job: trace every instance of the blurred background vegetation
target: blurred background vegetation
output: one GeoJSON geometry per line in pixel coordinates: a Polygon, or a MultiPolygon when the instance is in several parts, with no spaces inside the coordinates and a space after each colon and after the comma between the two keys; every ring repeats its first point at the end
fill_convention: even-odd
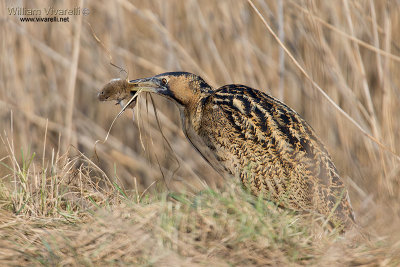
{"type": "MultiPolygon", "coordinates": [[[[113,62],[127,70],[129,79],[151,76],[168,71],[184,71],[196,73],[216,88],[229,83],[240,83],[262,90],[282,100],[307,120],[324,142],[348,188],[359,223],[383,235],[397,230],[400,217],[400,163],[398,159],[365,136],[322,96],[301,73],[270,34],[247,2],[230,0],[108,1],[34,1],[1,1],[0,123],[1,137],[13,140],[17,160],[22,161],[22,153],[36,152],[35,160],[41,162],[42,157],[51,158],[53,153],[77,155],[79,150],[100,167],[110,177],[119,179],[126,190],[136,187],[141,192],[150,186],[149,190],[196,191],[207,185],[215,189],[225,183],[189,144],[181,131],[178,111],[174,104],[154,96],[162,130],[173,150],[168,147],[157,124],[149,96],[142,95],[133,121],[131,110],[126,111],[115,123],[107,143],[94,143],[104,139],[112,121],[121,108],[110,103],[99,103],[96,94],[111,78],[124,78],[124,74],[110,64],[109,55],[94,37],[88,22],[113,57],[113,62]],[[86,16],[70,16],[70,22],[21,22],[19,15],[9,15],[8,7],[42,8],[49,6],[64,9],[77,7],[88,8],[90,13],[86,16]]],[[[296,1],[288,0],[262,1],[254,0],[255,4],[274,31],[281,37],[284,44],[312,78],[333,100],[371,135],[396,154],[400,154],[400,5],[398,1],[296,1]]],[[[0,145],[0,158],[9,165],[6,146],[0,145]]],[[[0,177],[6,176],[10,171],[1,164],[0,177]]]]}

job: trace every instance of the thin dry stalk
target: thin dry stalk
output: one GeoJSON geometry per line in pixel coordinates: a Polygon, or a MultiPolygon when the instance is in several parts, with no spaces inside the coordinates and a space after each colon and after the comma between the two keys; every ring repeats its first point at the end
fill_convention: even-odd
{"type": "Polygon", "coordinates": [[[66,137],[63,146],[63,151],[66,151],[67,147],[71,144],[72,136],[72,123],[74,110],[74,106],[76,83],[77,73],[78,67],[78,63],[80,47],[80,42],[82,23],[82,16],[79,16],[77,21],[75,25],[75,32],[73,40],[72,60],[70,68],[69,76],[68,80],[67,103],[65,118],[65,124],[67,129],[66,133],[66,137]]]}

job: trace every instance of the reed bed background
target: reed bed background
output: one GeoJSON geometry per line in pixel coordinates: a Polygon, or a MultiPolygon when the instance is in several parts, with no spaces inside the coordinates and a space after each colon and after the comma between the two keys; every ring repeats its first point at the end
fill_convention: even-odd
{"type": "Polygon", "coordinates": [[[339,107],[334,106],[304,75],[273,37],[247,1],[178,0],[57,2],[39,0],[35,1],[6,1],[1,3],[0,122],[1,126],[0,167],[1,187],[0,260],[9,263],[77,265],[138,264],[179,265],[208,264],[223,265],[348,264],[395,265],[400,263],[400,187],[399,183],[400,167],[400,5],[398,1],[299,1],[283,0],[254,2],[265,20],[306,72],[339,107]],[[110,65],[110,54],[113,62],[127,70],[129,79],[151,76],[168,71],[195,72],[216,88],[229,83],[246,84],[279,98],[302,115],[312,126],[326,145],[348,188],[358,222],[371,238],[361,241],[333,237],[323,231],[317,236],[305,223],[293,227],[299,215],[252,208],[261,204],[218,175],[187,142],[181,130],[178,111],[174,104],[158,97],[152,102],[148,95],[141,95],[134,119],[129,109],[115,122],[107,142],[95,144],[97,140],[103,140],[120,107],[97,101],[97,92],[112,78],[124,78],[125,74],[110,65]],[[8,7],[43,8],[50,6],[63,9],[89,8],[89,15],[71,16],[68,23],[20,22],[21,16],[9,14],[8,7]],[[344,115],[344,111],[372,138],[367,136],[344,115]],[[156,121],[153,104],[157,110],[162,131],[156,121]],[[103,44],[97,42],[89,23],[103,44]],[[198,209],[196,202],[205,204],[198,209]]]}

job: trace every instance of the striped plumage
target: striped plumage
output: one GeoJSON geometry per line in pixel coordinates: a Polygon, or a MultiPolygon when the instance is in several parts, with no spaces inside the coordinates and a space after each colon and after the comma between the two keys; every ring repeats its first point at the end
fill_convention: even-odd
{"type": "Polygon", "coordinates": [[[214,91],[201,77],[190,73],[176,72],[160,74],[154,77],[131,81],[131,93],[140,89],[162,95],[176,102],[180,108],[183,130],[191,143],[216,170],[223,175],[238,177],[247,188],[255,195],[261,194],[281,206],[298,211],[307,211],[316,212],[330,218],[331,223],[340,227],[347,227],[351,225],[354,218],[347,191],[327,151],[310,126],[293,110],[278,100],[257,90],[241,85],[226,85],[214,91]]]}
{"type": "Polygon", "coordinates": [[[338,203],[333,221],[353,220],[352,210],[348,198],[348,194],[329,155],[324,146],[316,136],[312,128],[294,111],[278,100],[261,92],[242,85],[226,85],[214,91],[204,102],[202,110],[195,115],[202,118],[201,123],[195,132],[204,139],[206,144],[215,154],[218,161],[231,173],[240,178],[243,184],[250,189],[253,194],[257,195],[263,191],[269,198],[282,206],[296,210],[316,211],[328,216],[338,203]]]}

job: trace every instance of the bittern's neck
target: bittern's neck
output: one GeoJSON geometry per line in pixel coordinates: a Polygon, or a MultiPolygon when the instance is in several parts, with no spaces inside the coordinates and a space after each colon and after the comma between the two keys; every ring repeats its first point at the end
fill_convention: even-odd
{"type": "Polygon", "coordinates": [[[181,105],[180,107],[181,117],[183,124],[184,128],[188,127],[189,128],[193,128],[196,132],[200,126],[200,123],[202,119],[203,111],[204,104],[207,97],[211,95],[211,92],[202,92],[193,96],[185,105],[181,105]]]}
{"type": "Polygon", "coordinates": [[[191,112],[195,112],[195,111],[198,107],[198,106],[202,101],[202,99],[204,99],[211,94],[208,92],[201,92],[197,91],[199,92],[193,93],[190,98],[188,98],[184,105],[185,109],[186,109],[191,112]]]}

